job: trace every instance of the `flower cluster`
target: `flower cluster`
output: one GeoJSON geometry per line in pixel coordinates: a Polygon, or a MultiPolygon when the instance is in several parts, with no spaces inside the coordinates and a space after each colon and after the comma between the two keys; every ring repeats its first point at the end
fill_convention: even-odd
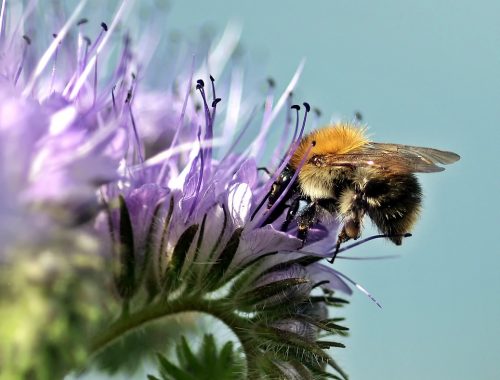
{"type": "MultiPolygon", "coordinates": [[[[281,97],[275,102],[273,85],[266,96],[263,114],[242,101],[242,80],[238,74],[228,83],[218,83],[194,62],[174,77],[175,88],[155,97],[141,85],[141,58],[126,35],[117,55],[117,46],[110,46],[109,38],[119,21],[126,3],[122,2],[109,26],[103,22],[93,42],[84,34],[91,23],[80,18],[83,2],[77,7],[39,59],[33,50],[34,36],[22,36],[12,19],[7,26],[5,0],[0,15],[0,208],[0,251],[2,327],[0,333],[0,365],[8,376],[30,376],[36,378],[54,378],[85,364],[90,356],[128,332],[158,318],[189,311],[207,313],[223,321],[237,336],[245,357],[246,378],[294,378],[331,377],[325,366],[330,365],[338,376],[347,377],[325,350],[343,344],[324,339],[324,333],[345,335],[347,329],[328,316],[328,306],[346,303],[335,292],[351,293],[348,278],[320,261],[331,254],[337,225],[335,221],[324,221],[312,227],[306,245],[295,237],[297,226],[291,223],[286,231],[279,230],[285,215],[278,215],[271,224],[267,216],[275,210],[265,208],[266,195],[290,156],[286,146],[294,146],[304,132],[310,107],[306,102],[301,119],[298,106],[292,107],[292,91],[300,74],[301,66],[281,97]],[[281,111],[286,113],[282,142],[272,153],[268,170],[260,170],[269,134],[281,111]],[[103,76],[98,69],[105,64],[116,68],[103,76]]],[[[207,58],[213,68],[231,56],[235,35],[223,36],[225,59],[207,58]]]]}

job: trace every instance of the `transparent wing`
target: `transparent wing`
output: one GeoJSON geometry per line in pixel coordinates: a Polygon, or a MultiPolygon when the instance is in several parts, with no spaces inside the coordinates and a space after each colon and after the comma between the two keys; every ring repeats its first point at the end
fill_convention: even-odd
{"type": "Polygon", "coordinates": [[[397,173],[410,173],[414,172],[427,173],[443,171],[442,167],[436,164],[444,165],[453,163],[460,159],[460,156],[454,153],[431,148],[410,146],[406,145],[381,143],[371,143],[351,153],[341,154],[327,154],[315,156],[311,158],[311,162],[318,167],[333,166],[360,167],[372,167],[379,170],[397,173]]]}

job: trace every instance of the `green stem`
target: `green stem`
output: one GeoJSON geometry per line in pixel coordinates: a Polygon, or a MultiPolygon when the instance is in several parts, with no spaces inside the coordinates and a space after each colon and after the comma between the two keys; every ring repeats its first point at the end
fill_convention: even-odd
{"type": "Polygon", "coordinates": [[[151,321],[176,314],[186,312],[200,312],[208,314],[222,321],[238,338],[242,346],[247,363],[248,370],[254,353],[249,337],[250,326],[248,321],[231,313],[232,307],[228,305],[222,300],[204,300],[197,297],[193,298],[182,298],[171,301],[159,301],[149,305],[136,312],[121,316],[101,333],[95,336],[90,345],[90,350],[91,354],[95,354],[114,341],[137,328],[151,321]]]}

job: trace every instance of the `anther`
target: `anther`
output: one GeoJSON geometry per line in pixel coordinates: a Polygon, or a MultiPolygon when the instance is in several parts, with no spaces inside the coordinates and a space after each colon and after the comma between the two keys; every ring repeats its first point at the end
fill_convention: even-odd
{"type": "Polygon", "coordinates": [[[53,38],[57,38],[57,33],[54,33],[52,34],[53,38]]]}
{"type": "Polygon", "coordinates": [[[22,38],[24,39],[28,46],[29,45],[31,44],[31,39],[26,35],[23,35],[22,38]]]}
{"type": "Polygon", "coordinates": [[[197,81],[197,85],[196,88],[199,89],[203,88],[204,86],[204,81],[202,79],[198,79],[197,81]]]}
{"type": "Polygon", "coordinates": [[[212,101],[212,107],[216,107],[216,106],[221,100],[221,98],[216,98],[216,99],[212,101]]]}
{"type": "MultiPolygon", "coordinates": [[[[276,83],[274,79],[273,78],[269,78],[268,77],[267,82],[270,88],[274,88],[276,85],[276,83]]],[[[290,94],[291,96],[291,93],[290,94]]]]}
{"type": "Polygon", "coordinates": [[[104,31],[106,32],[108,31],[108,27],[106,23],[102,22],[100,23],[102,24],[100,24],[104,31]]]}
{"type": "Polygon", "coordinates": [[[136,74],[132,72],[131,75],[132,79],[135,80],[136,78],[136,74]]]}
{"type": "Polygon", "coordinates": [[[88,21],[88,19],[84,18],[80,19],[77,23],[77,26],[79,26],[87,23],[88,21]]]}
{"type": "Polygon", "coordinates": [[[211,75],[210,74],[210,79],[213,83],[215,81],[214,77],[211,75]]]}
{"type": "Polygon", "coordinates": [[[293,106],[292,104],[291,109],[294,109],[298,111],[300,110],[300,106],[296,104],[294,105],[293,106]]]}
{"type": "Polygon", "coordinates": [[[321,117],[322,113],[322,111],[320,109],[316,108],[313,109],[313,110],[317,117],[321,117]]]}
{"type": "Polygon", "coordinates": [[[89,37],[85,36],[83,38],[84,40],[87,44],[89,46],[91,45],[91,41],[89,37]]]}
{"type": "Polygon", "coordinates": [[[305,102],[303,104],[305,108],[306,112],[310,112],[311,107],[310,107],[309,103],[305,102]]]}

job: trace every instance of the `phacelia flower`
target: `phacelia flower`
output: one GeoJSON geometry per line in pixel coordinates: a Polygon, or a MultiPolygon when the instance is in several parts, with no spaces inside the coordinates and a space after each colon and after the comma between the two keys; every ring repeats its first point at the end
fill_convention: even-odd
{"type": "Polygon", "coordinates": [[[312,227],[306,243],[297,238],[297,226],[293,223],[282,228],[285,215],[265,207],[266,196],[307,127],[310,105],[292,106],[292,92],[302,71],[302,64],[282,95],[276,99],[272,82],[261,113],[258,101],[243,100],[243,75],[238,68],[216,80],[209,71],[220,73],[236,46],[238,32],[228,31],[214,53],[189,59],[169,80],[172,87],[151,91],[142,80],[145,71],[144,58],[124,27],[116,31],[130,3],[121,1],[111,22],[98,24],[81,17],[85,2],[81,1],[58,30],[42,55],[37,55],[38,35],[22,35],[32,9],[27,7],[19,21],[7,17],[11,3],[3,0],[0,15],[0,235],[1,300],[3,320],[0,330],[0,364],[7,376],[50,379],[87,365],[90,357],[130,331],[153,320],[185,312],[202,312],[220,319],[237,336],[245,358],[245,378],[347,378],[326,350],[344,345],[324,337],[329,334],[345,335],[347,329],[337,323],[342,319],[329,317],[332,307],[346,303],[336,293],[351,294],[350,279],[320,260],[331,255],[338,226],[334,219],[321,221],[312,227]],[[270,130],[283,129],[281,142],[273,149],[269,141],[270,130]],[[286,113],[283,127],[278,122],[280,113],[286,113]],[[122,33],[119,44],[110,36],[122,33]],[[37,323],[29,322],[34,314],[37,323]]]}

